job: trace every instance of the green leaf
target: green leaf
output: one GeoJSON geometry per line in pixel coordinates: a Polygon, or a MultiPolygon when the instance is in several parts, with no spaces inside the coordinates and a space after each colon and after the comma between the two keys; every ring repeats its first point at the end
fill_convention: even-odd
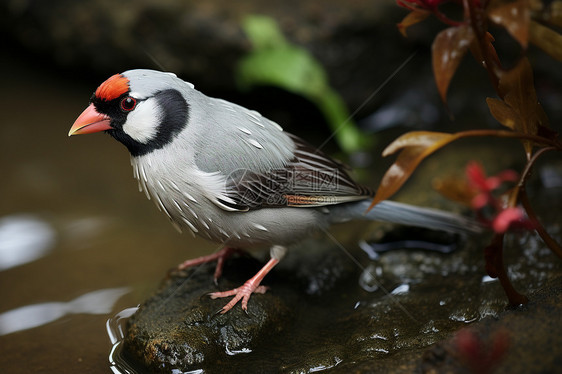
{"type": "Polygon", "coordinates": [[[248,89],[258,85],[270,85],[279,87],[308,98],[319,96],[327,85],[325,74],[321,66],[305,51],[289,45],[284,46],[272,49],[258,50],[249,54],[240,61],[237,68],[237,77],[238,83],[242,89],[248,89]]]}
{"type": "Polygon", "coordinates": [[[256,86],[272,86],[281,88],[303,97],[315,104],[322,113],[329,124],[340,147],[347,152],[352,152],[365,148],[368,144],[367,138],[359,131],[351,118],[344,102],[340,96],[330,87],[326,73],[321,64],[305,49],[289,43],[285,38],[274,19],[264,16],[252,15],[245,18],[242,24],[245,31],[254,48],[251,52],[239,61],[236,72],[237,83],[241,89],[248,90],[256,86]]]}
{"type": "Polygon", "coordinates": [[[258,50],[283,46],[287,44],[286,40],[280,29],[279,29],[275,20],[269,17],[257,15],[249,15],[242,20],[242,27],[249,39],[254,49],[258,50]]]}

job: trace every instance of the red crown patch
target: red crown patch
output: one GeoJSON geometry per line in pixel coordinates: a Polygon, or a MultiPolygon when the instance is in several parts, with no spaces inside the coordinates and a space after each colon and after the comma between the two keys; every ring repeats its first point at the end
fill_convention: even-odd
{"type": "Polygon", "coordinates": [[[95,96],[103,100],[109,101],[119,97],[120,96],[129,91],[129,80],[121,74],[115,74],[109,78],[98,87],[95,92],[95,96]]]}

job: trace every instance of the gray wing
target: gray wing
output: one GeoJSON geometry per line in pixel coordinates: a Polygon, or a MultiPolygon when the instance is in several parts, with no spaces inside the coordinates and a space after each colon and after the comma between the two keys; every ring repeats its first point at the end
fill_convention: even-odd
{"type": "Polygon", "coordinates": [[[373,195],[373,191],[355,182],[350,176],[345,165],[331,158],[313,147],[298,137],[288,134],[295,144],[294,157],[282,167],[259,173],[247,171],[231,174],[227,180],[226,195],[229,201],[224,200],[220,202],[232,210],[248,210],[266,207],[316,207],[360,200],[373,195]]]}

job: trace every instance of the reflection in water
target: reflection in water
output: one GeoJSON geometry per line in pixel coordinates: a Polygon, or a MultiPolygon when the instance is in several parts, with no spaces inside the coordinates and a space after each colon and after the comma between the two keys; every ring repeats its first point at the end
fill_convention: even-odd
{"type": "Polygon", "coordinates": [[[486,283],[498,281],[498,279],[497,278],[493,278],[488,275],[484,275],[481,280],[481,283],[486,283]]]}
{"type": "Polygon", "coordinates": [[[118,313],[106,322],[106,330],[112,345],[112,348],[109,355],[110,368],[114,374],[130,374],[138,372],[122,357],[122,346],[125,336],[125,326],[127,321],[138,309],[138,307],[131,307],[133,308],[128,308],[118,313]]]}
{"type": "Polygon", "coordinates": [[[402,284],[398,286],[393,290],[391,292],[392,295],[399,295],[406,294],[409,292],[410,288],[409,284],[402,284]]]}
{"type": "Polygon", "coordinates": [[[362,289],[368,292],[372,293],[378,290],[381,285],[379,280],[382,276],[382,268],[374,263],[371,263],[363,270],[359,278],[359,284],[362,289]]]}
{"type": "Polygon", "coordinates": [[[68,302],[52,302],[29,305],[8,311],[0,314],[0,335],[4,335],[15,332],[41,326],[54,321],[68,314],[106,314],[111,312],[113,306],[118,299],[130,290],[127,288],[112,288],[99,290],[87,293],[75,299],[68,302]]]}
{"type": "Polygon", "coordinates": [[[319,365],[315,367],[310,368],[308,371],[310,373],[323,371],[331,369],[335,367],[343,361],[344,360],[336,356],[334,356],[334,363],[330,365],[319,365]]]}
{"type": "Polygon", "coordinates": [[[55,233],[51,226],[44,221],[32,215],[13,215],[0,218],[0,270],[3,270],[36,260],[46,254],[53,246],[55,242],[55,233]]]}

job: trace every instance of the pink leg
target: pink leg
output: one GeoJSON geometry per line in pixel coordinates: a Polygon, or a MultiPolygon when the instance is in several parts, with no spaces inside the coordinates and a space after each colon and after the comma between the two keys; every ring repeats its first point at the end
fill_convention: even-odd
{"type": "Polygon", "coordinates": [[[244,283],[242,286],[229,291],[209,293],[209,296],[213,299],[231,296],[235,296],[232,300],[221,309],[219,313],[223,314],[230,310],[238,301],[242,300],[242,309],[246,312],[248,302],[252,293],[265,293],[267,289],[265,286],[259,285],[263,279],[280,260],[272,257],[265,266],[253,277],[244,283]]]}
{"type": "Polygon", "coordinates": [[[214,280],[216,284],[218,280],[222,274],[222,272],[224,261],[234,253],[246,253],[240,249],[228,247],[224,247],[224,248],[217,252],[213,254],[199,257],[194,259],[188,260],[179,265],[178,268],[179,270],[183,270],[187,268],[210,262],[217,262],[214,275],[214,280]]]}

